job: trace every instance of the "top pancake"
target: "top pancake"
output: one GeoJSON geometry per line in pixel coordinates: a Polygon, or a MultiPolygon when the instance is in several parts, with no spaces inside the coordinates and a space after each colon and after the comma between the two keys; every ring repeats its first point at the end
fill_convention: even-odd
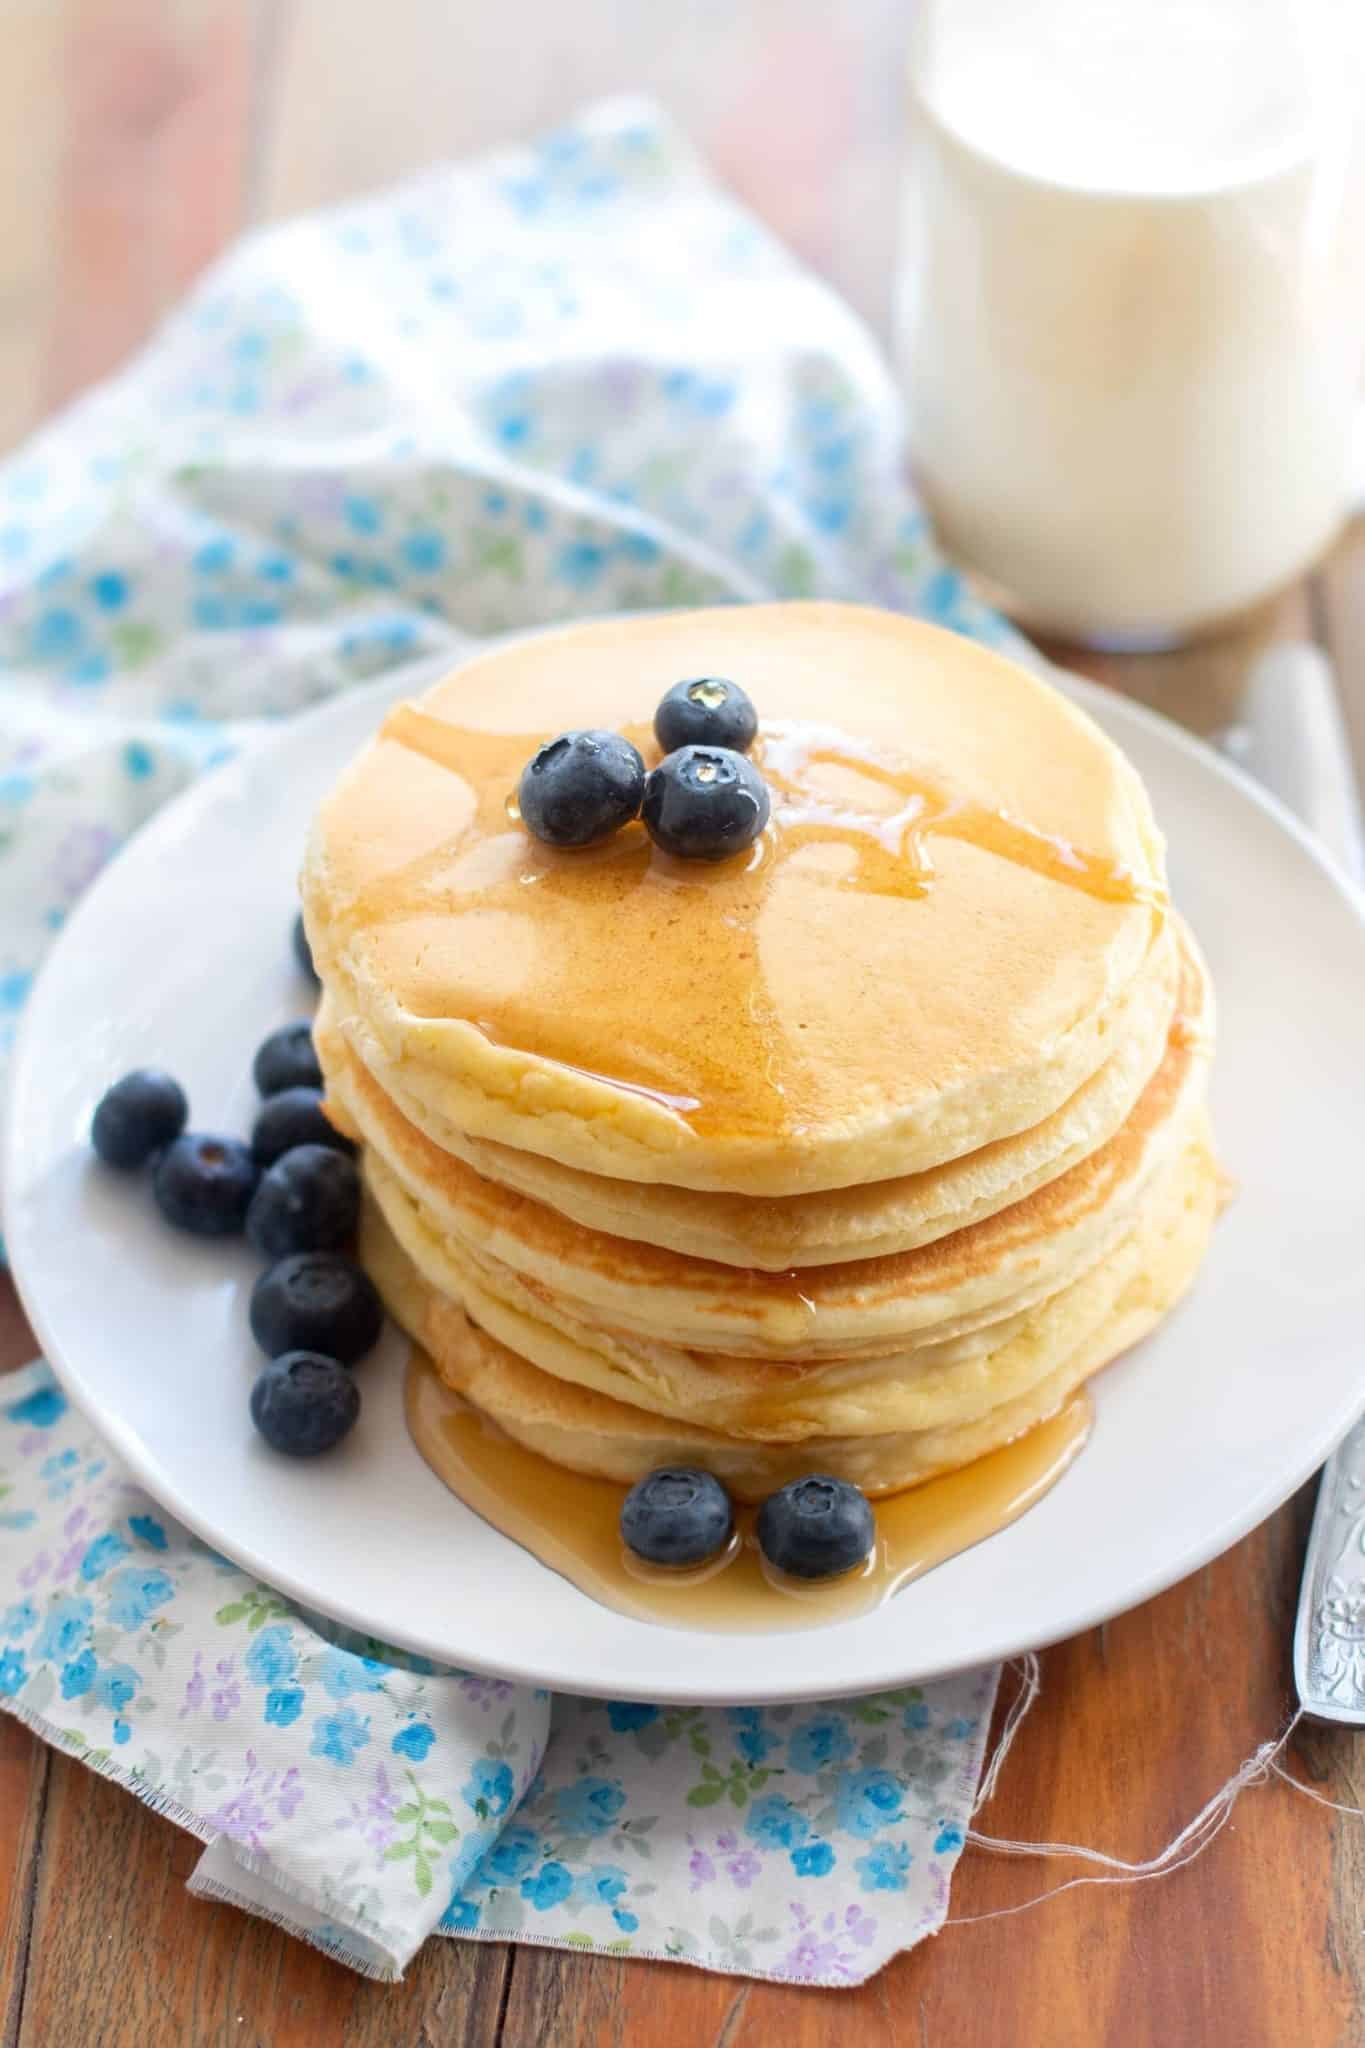
{"type": "Polygon", "coordinates": [[[475,660],[390,718],[321,809],[303,873],[308,933],[341,1031],[380,1081],[400,1075],[405,1109],[436,1141],[456,1130],[615,1179],[774,1196],[843,1187],[924,1170],[1042,1122],[1078,1091],[1113,1053],[1113,1032],[1156,958],[1166,905],[1161,843],[1137,776],[1098,730],[1045,684],[969,641],[892,615],[842,605],[779,605],[598,622],[519,640],[475,660]],[[754,758],[773,788],[773,824],[753,853],[711,867],[663,856],[636,825],[587,854],[537,844],[507,810],[522,766],[541,740],[570,725],[624,729],[653,763],[652,710],[673,681],[702,673],[728,674],[749,690],[761,717],[754,758]]]}

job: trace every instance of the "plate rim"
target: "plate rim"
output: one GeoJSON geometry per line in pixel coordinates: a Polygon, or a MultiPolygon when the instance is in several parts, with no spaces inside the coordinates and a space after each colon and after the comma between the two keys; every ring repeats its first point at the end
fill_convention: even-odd
{"type": "MultiPolygon", "coordinates": [[[[1353,1395],[1309,1434],[1312,1448],[1251,1493],[1242,1511],[1221,1525],[1207,1545],[1195,1544],[1176,1562],[1156,1566],[1126,1590],[1120,1605],[1099,1596],[1069,1614],[1066,1627],[1042,1639],[1023,1640],[1002,1618],[971,1655],[906,1673],[894,1667],[913,1650],[888,1638],[889,1668],[844,1679],[835,1668],[808,1682],[743,1683],[737,1691],[715,1683],[640,1685],[629,1697],[678,1704],[775,1704],[854,1696],[914,1683],[928,1683],[1049,1646],[1145,1603],[1239,1543],[1307,1480],[1359,1416],[1362,1398],[1353,1395]]],[[[166,1488],[137,1432],[103,1401],[56,1342],[37,1290],[26,1282],[21,1258],[9,1266],[20,1301],[61,1388],[122,1461],[133,1479],[199,1539],[289,1598],[307,1616],[318,1615],[449,1665],[453,1653],[434,1636],[387,1619],[377,1630],[374,1616],[349,1607],[341,1591],[320,1602],[317,1589],[200,1517],[191,1501],[166,1488]]],[[[1365,893],[1285,804],[1237,764],[1169,717],[1112,689],[1048,664],[1048,679],[1100,722],[1130,723],[1222,782],[1266,817],[1320,872],[1365,932],[1365,893]]],[[[130,837],[82,897],[43,960],[16,1036],[7,1083],[3,1153],[0,1157],[0,1217],[18,1212],[20,1130],[14,1111],[36,1059],[38,1006],[33,998],[101,915],[102,898],[132,847],[145,857],[221,782],[214,774],[198,776],[130,837]]],[[[220,774],[232,777],[311,722],[337,716],[339,705],[381,704],[457,667],[494,645],[538,636],[553,626],[505,634],[422,657],[252,735],[220,774]]],[[[457,1665],[511,1681],[594,1698],[601,1694],[562,1668],[459,1649],[457,1665]]]]}

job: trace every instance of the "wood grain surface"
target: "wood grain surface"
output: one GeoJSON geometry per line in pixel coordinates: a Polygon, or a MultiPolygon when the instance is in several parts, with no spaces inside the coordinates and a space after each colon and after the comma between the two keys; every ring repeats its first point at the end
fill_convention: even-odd
{"type": "MultiPolygon", "coordinates": [[[[659,96],[751,205],[887,333],[900,156],[900,74],[907,13],[899,0],[709,0],[682,9],[640,0],[534,0],[492,9],[467,0],[191,0],[0,0],[0,447],[124,356],[217,249],[246,223],[346,196],[428,161],[527,133],[596,94],[644,87],[659,96]]],[[[1175,1876],[1134,1886],[1089,1885],[989,1924],[953,1924],[857,1992],[797,1990],[537,1948],[430,1942],[400,1987],[369,1985],[267,1925],[185,1894],[198,1845],[128,1797],[0,1720],[0,2048],[176,2048],[221,2043],[246,2048],[659,2044],[743,2048],[991,2043],[991,2048],[1183,2048],[1190,2043],[1342,2048],[1365,2041],[1365,1825],[1297,1799],[1277,1780],[1248,1792],[1206,1855],[1175,1876]]],[[[1133,1858],[1155,1851],[1291,1712],[1290,1629],[1310,1495],[1303,1495],[1221,1560],[1144,1607],[1044,1655],[1042,1692],[983,1825],[1005,1836],[1085,1841],[1133,1858]]],[[[1080,664],[1203,732],[1231,720],[1254,654],[1277,637],[1314,635],[1336,658],[1357,755],[1365,761],[1365,528],[1347,535],[1317,575],[1232,634],[1174,656],[1080,664]]],[[[952,1890],[955,1921],[1020,1905],[1079,1869],[967,1852],[952,1890]]],[[[1365,1752],[1350,1734],[1301,1730],[1288,1766],[1337,1802],[1365,1799],[1365,1752]]],[[[18,1364],[32,1348],[8,1285],[0,1281],[0,1364],[18,1364]]]]}

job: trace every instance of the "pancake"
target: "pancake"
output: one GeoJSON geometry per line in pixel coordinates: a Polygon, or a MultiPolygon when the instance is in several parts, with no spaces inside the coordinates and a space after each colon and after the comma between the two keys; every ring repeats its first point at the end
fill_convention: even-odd
{"type": "Polygon", "coordinates": [[[338,1028],[372,1074],[425,1134],[451,1151],[456,1133],[617,1181],[776,1199],[919,1174],[1044,1124],[1100,1073],[1140,1011],[1143,986],[1169,972],[1162,845],[1138,777],[1097,728],[1044,683],[960,637],[893,615],[837,605],[781,605],[593,622],[508,643],[466,665],[415,705],[399,707],[318,813],[302,877],[308,934],[338,1028]],[[506,810],[523,764],[541,741],[567,724],[623,729],[657,759],[648,723],[660,695],[677,677],[706,672],[741,678],[761,712],[754,757],[774,792],[773,823],[750,857],[709,866],[663,856],[634,825],[587,854],[540,846],[506,810]]]}
{"type": "Polygon", "coordinates": [[[622,1336],[746,1357],[806,1358],[884,1355],[915,1339],[953,1336],[1044,1298],[1090,1266],[1126,1231],[1151,1177],[1185,1140],[1191,1107],[1203,1097],[1212,1019],[1207,978],[1191,946],[1185,946],[1178,1017],[1161,1063],[1120,1131],[1076,1165],[978,1223],[908,1252],[780,1274],[735,1269],[595,1232],[480,1175],[427,1140],[392,1104],[357,1061],[329,1074],[329,1089],[369,1149],[368,1176],[394,1227],[432,1286],[466,1299],[475,1292],[546,1320],[580,1346],[622,1336]]]}
{"type": "Polygon", "coordinates": [[[1040,1378],[1108,1313],[1152,1229],[1184,1196],[1208,1149],[1205,1112],[1198,1107],[1184,1120],[1179,1153],[1158,1173],[1123,1235],[1081,1273],[1008,1318],[993,1345],[988,1327],[976,1344],[903,1341],[899,1348],[872,1355],[799,1355],[767,1361],[621,1335],[575,1321],[524,1288],[490,1286],[475,1266],[445,1266],[446,1287],[432,1282],[431,1273],[443,1268],[410,1203],[382,1166],[373,1165],[366,1179],[375,1204],[432,1298],[460,1305],[485,1332],[546,1373],[657,1413],[694,1421],[734,1436],[790,1441],[829,1434],[876,1433],[963,1421],[999,1401],[1002,1386],[1018,1391],[1040,1378]]]}
{"type": "Polygon", "coordinates": [[[576,1470],[629,1483],[662,1462],[702,1463],[749,1500],[814,1469],[886,1494],[982,1456],[1045,1419],[1178,1300],[1202,1258],[1220,1193],[1204,1098],[1213,1038],[1212,991],[1196,946],[1167,901],[1162,843],[1138,777],[1099,731],[1045,684],[974,644],[906,619],[840,605],[782,605],[593,622],[500,645],[390,715],[317,814],[302,874],[307,930],[324,988],[316,1035],[331,1117],[362,1146],[364,1257],[389,1307],[449,1385],[522,1445],[576,1470]],[[657,760],[649,719],[671,683],[701,673],[734,675],[752,695],[761,721],[752,754],[772,793],[771,825],[747,853],[713,865],[664,856],[636,822],[589,851],[560,852],[528,835],[512,797],[536,746],[566,726],[609,726],[657,760]]]}
{"type": "MultiPolygon", "coordinates": [[[[716,1263],[781,1272],[906,1251],[972,1225],[1028,1195],[1108,1142],[1123,1125],[1166,1052],[1168,1033],[1178,1009],[1208,994],[1178,992],[1177,969],[1188,982],[1189,933],[1177,922],[1181,944],[1163,943],[1156,965],[1129,998],[1114,1052],[1076,1094],[1040,1124],[921,1173],[813,1194],[763,1198],[608,1179],[441,1125],[438,1151],[482,1176],[561,1213],[588,1230],[654,1245],[716,1263]]],[[[336,1118],[353,1138],[376,1125],[363,1106],[367,1100],[382,1122],[401,1117],[405,1135],[419,1132],[423,1106],[405,1090],[401,1070],[387,1070],[383,1088],[345,1041],[329,998],[324,995],[315,1035],[336,1118]]]]}
{"type": "Polygon", "coordinates": [[[667,1418],[540,1370],[473,1323],[458,1305],[432,1291],[389,1230],[376,1204],[367,1204],[362,1231],[362,1252],[391,1313],[432,1359],[441,1377],[519,1442],[560,1464],[628,1484],[662,1463],[700,1464],[715,1472],[740,1499],[756,1500],[801,1474],[820,1469],[849,1479],[874,1495],[892,1492],[983,1456],[1055,1413],[1079,1385],[1148,1332],[1185,1292],[1203,1256],[1218,1201],[1218,1173],[1202,1127],[1166,1180],[1166,1197],[1145,1220],[1107,1311],[1085,1329],[1030,1383],[1016,1390],[1001,1376],[1002,1399],[964,1418],[923,1427],[773,1441],[736,1437],[687,1419],[667,1418]]]}

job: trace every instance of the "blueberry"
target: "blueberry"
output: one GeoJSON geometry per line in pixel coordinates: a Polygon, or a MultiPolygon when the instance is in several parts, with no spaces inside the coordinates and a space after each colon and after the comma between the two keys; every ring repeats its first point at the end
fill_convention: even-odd
{"type": "Polygon", "coordinates": [[[315,1087],[297,1086],[269,1095],[259,1112],[252,1129],[252,1150],[260,1166],[268,1166],[288,1151],[307,1144],[323,1145],[348,1154],[354,1153],[355,1146],[330,1123],[322,1107],[322,1096],[315,1087]]]}
{"type": "Polygon", "coordinates": [[[246,1215],[246,1234],[254,1249],[272,1260],[297,1252],[336,1250],[352,1236],[359,1214],[360,1186],[357,1169],[351,1158],[322,1145],[306,1144],[284,1154],[262,1176],[246,1215]]]}
{"type": "Polygon", "coordinates": [[[332,1448],[349,1432],[358,1417],[361,1396],[352,1374],[337,1360],[312,1351],[296,1350],[273,1359],[262,1369],[250,1392],[250,1411],[254,1424],[273,1449],[291,1457],[311,1457],[332,1448]]]}
{"type": "Polygon", "coordinates": [[[763,1501],[757,1518],[756,1531],[760,1550],[769,1564],[790,1576],[810,1580],[836,1576],[852,1570],[866,1558],[875,1541],[875,1522],[872,1508],[862,1491],[847,1481],[825,1475],[811,1475],[790,1483],[763,1501]]]}
{"type": "Polygon", "coordinates": [[[717,1554],[729,1542],[734,1525],[730,1499],[720,1481],[703,1469],[664,1467],[653,1471],[632,1486],[621,1508],[620,1529],[625,1546],[645,1561],[666,1566],[698,1565],[717,1554]]]}
{"type": "Polygon", "coordinates": [[[706,677],[678,682],[663,696],[654,718],[654,733],[665,753],[693,744],[721,747],[746,754],[757,733],[758,718],[751,700],[737,684],[720,677],[706,677]]]}
{"type": "Polygon", "coordinates": [[[158,1160],[153,1177],[153,1193],[165,1219],[176,1227],[202,1237],[226,1236],[240,1232],[258,1182],[259,1169],[247,1146],[234,1138],[188,1133],[175,1138],[158,1160]]]}
{"type": "Polygon", "coordinates": [[[292,929],[292,944],[294,955],[306,978],[316,986],[320,985],[320,977],[317,972],[307,935],[302,912],[296,915],[292,929]]]}
{"type": "Polygon", "coordinates": [[[621,735],[607,731],[570,731],[541,746],[523,771],[517,793],[521,819],[532,834],[549,845],[567,848],[582,848],[602,841],[639,814],[645,785],[645,766],[637,749],[621,735]]]}
{"type": "Polygon", "coordinates": [[[731,749],[688,745],[668,755],[647,777],[643,806],[643,819],[653,841],[666,852],[682,858],[717,861],[747,849],[759,837],[770,817],[770,800],[766,783],[749,759],[731,749]]]}
{"type": "Polygon", "coordinates": [[[322,1088],[323,1078],[313,1042],[311,1020],[301,1019],[275,1030],[259,1046],[253,1061],[253,1077],[262,1096],[270,1096],[294,1087],[322,1088]]]}
{"type": "Polygon", "coordinates": [[[187,1122],[188,1106],[184,1091],[172,1077],[158,1070],[144,1069],[126,1074],[105,1093],[95,1111],[91,1128],[91,1142],[100,1159],[112,1166],[127,1169],[142,1165],[152,1154],[178,1137],[187,1122]]]}
{"type": "Polygon", "coordinates": [[[268,1268],[255,1283],[250,1302],[250,1326],[256,1341],[269,1357],[295,1350],[317,1351],[351,1366],[373,1348],[382,1330],[384,1310],[370,1278],[352,1262],[336,1253],[303,1253],[286,1257],[268,1268]]]}

